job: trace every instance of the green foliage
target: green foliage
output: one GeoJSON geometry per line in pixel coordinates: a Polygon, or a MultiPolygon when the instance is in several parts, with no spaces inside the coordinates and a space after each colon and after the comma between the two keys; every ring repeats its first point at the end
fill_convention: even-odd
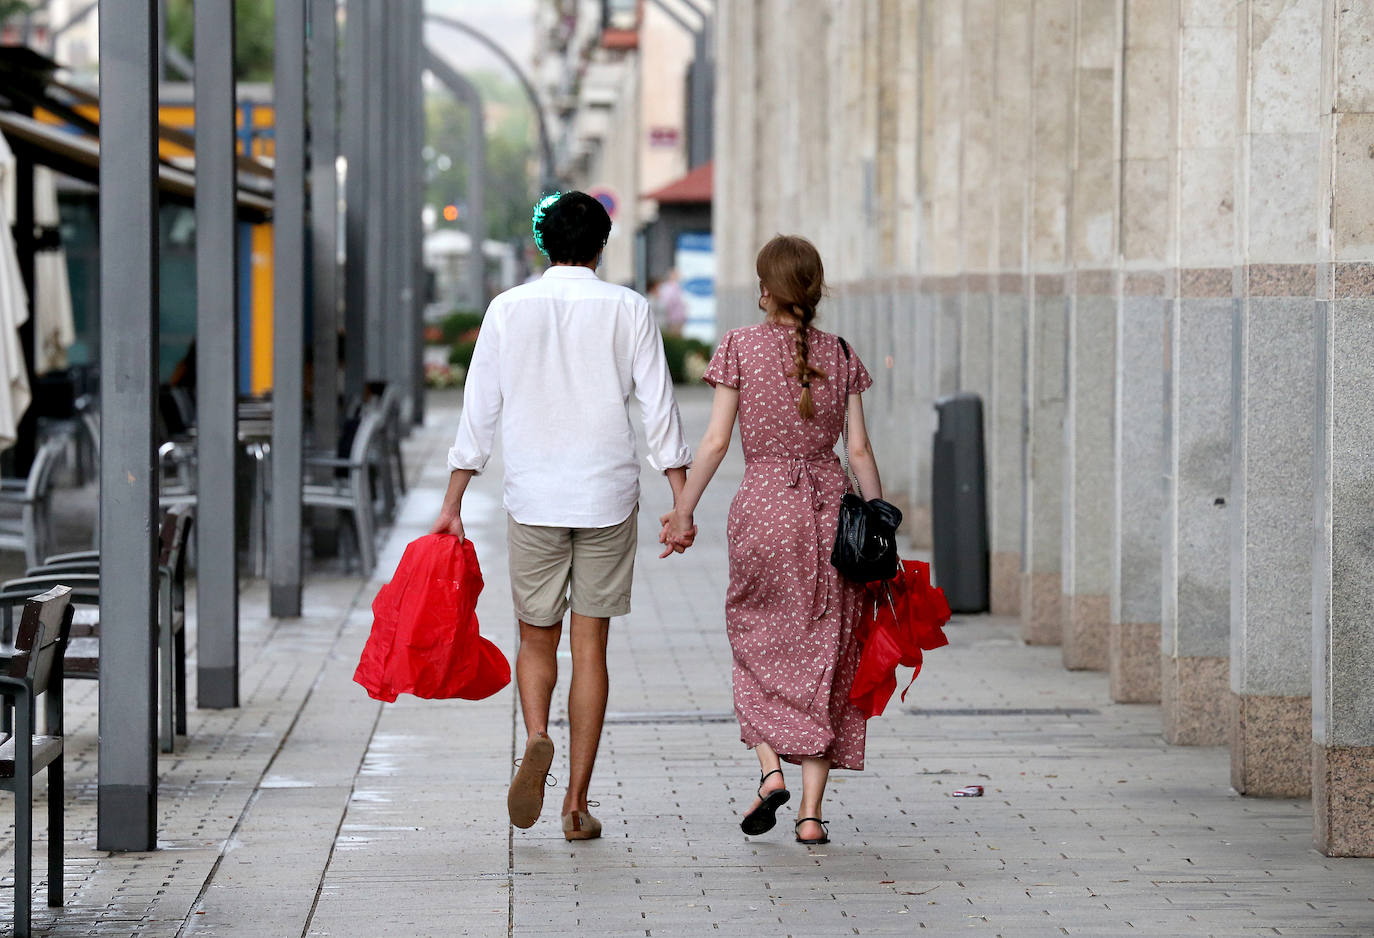
{"type": "Polygon", "coordinates": [[[0,0],[0,22],[31,12],[30,4],[22,0],[0,0]]]}
{"type": "MultiPolygon", "coordinates": [[[[484,103],[487,148],[485,206],[487,237],[495,240],[529,239],[529,210],[535,198],[532,159],[534,151],[534,126],[529,104],[518,84],[496,73],[478,72],[466,75],[478,89],[484,103]]],[[[467,148],[472,130],[469,114],[445,88],[427,95],[427,143],[436,156],[429,162],[426,201],[437,210],[448,204],[463,205],[467,200],[467,148]]],[[[465,222],[461,217],[456,223],[439,222],[461,228],[465,222]]]]}
{"type": "Polygon", "coordinates": [[[709,361],[712,351],[711,346],[697,339],[674,336],[664,333],[663,338],[665,354],[672,379],[676,383],[689,383],[699,380],[702,372],[709,361]]]}
{"type": "MultiPolygon", "coordinates": [[[[235,76],[238,81],[271,82],[273,74],[274,0],[235,0],[235,76]]],[[[168,43],[183,52],[189,59],[193,59],[193,45],[194,25],[193,0],[167,0],[166,18],[168,43]]]]}
{"type": "Polygon", "coordinates": [[[441,321],[440,326],[442,333],[441,343],[452,345],[480,328],[483,318],[483,312],[467,310],[456,310],[441,321]]]}
{"type": "Polygon", "coordinates": [[[449,358],[450,365],[462,367],[465,371],[470,365],[476,342],[472,341],[457,341],[452,347],[449,358]]]}

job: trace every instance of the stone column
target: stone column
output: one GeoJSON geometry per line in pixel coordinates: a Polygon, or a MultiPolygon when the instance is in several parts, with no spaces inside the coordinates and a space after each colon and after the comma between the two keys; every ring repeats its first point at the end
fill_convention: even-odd
{"type": "Polygon", "coordinates": [[[1152,0],[1127,0],[1122,65],[1119,249],[1123,272],[1117,310],[1117,326],[1111,608],[1108,650],[1111,697],[1118,702],[1155,702],[1160,696],[1160,583],[1161,519],[1164,514],[1163,482],[1163,401],[1164,335],[1168,308],[1165,272],[1171,252],[1168,210],[1170,136],[1177,65],[1177,20],[1172,6],[1152,0]]]}
{"type": "Polygon", "coordinates": [[[1165,737],[1175,744],[1216,745],[1226,741],[1225,684],[1229,604],[1227,554],[1227,502],[1230,492],[1230,429],[1231,267],[1234,261],[1234,187],[1236,30],[1234,5],[1227,3],[1184,4],[1179,36],[1178,84],[1171,152],[1169,206],[1177,259],[1175,297],[1170,313],[1165,376],[1165,501],[1161,619],[1163,638],[1161,689],[1165,737]]]}
{"type": "Polygon", "coordinates": [[[929,21],[933,33],[934,87],[934,121],[930,140],[934,163],[928,182],[932,187],[930,239],[926,249],[935,301],[934,333],[936,393],[940,396],[956,392],[961,387],[962,257],[961,217],[962,197],[961,172],[963,118],[963,0],[934,0],[929,21]]]}
{"type": "Polygon", "coordinates": [[[1369,459],[1369,441],[1374,438],[1374,225],[1370,215],[1369,143],[1374,124],[1374,51],[1369,42],[1374,22],[1367,6],[1323,3],[1322,73],[1328,79],[1321,98],[1321,206],[1330,226],[1324,231],[1317,325],[1318,404],[1316,477],[1317,511],[1313,632],[1313,696],[1314,736],[1312,788],[1316,846],[1331,856],[1374,856],[1374,640],[1370,622],[1374,599],[1369,571],[1374,568],[1374,555],[1368,533],[1374,526],[1374,466],[1369,459]]]}
{"type": "Polygon", "coordinates": [[[1021,620],[1023,640],[1033,644],[1058,644],[1062,633],[1060,562],[1061,558],[1063,425],[1065,385],[1064,365],[1066,310],[1064,278],[1067,236],[1065,221],[1068,204],[1074,0],[1047,0],[1035,3],[1031,16],[1031,152],[1027,162],[1029,199],[1027,318],[1027,449],[1025,461],[1021,620]]]}
{"type": "Polygon", "coordinates": [[[1073,139],[1071,155],[1070,238],[1071,273],[1066,357],[1067,387],[1065,422],[1062,585],[1063,661],[1067,668],[1106,670],[1110,609],[1113,470],[1113,408],[1115,377],[1116,322],[1114,277],[1116,205],[1116,65],[1120,32],[1117,0],[1076,0],[1073,83],[1073,139]]]}
{"type": "Polygon", "coordinates": [[[1025,169],[1029,156],[1030,124],[1030,7],[1021,0],[998,0],[996,11],[997,49],[995,100],[995,170],[998,226],[994,267],[998,272],[992,312],[992,379],[986,415],[986,447],[990,551],[990,599],[992,614],[1014,616],[1021,614],[1021,562],[1023,491],[1026,299],[1025,248],[1027,230],[1025,169]]]}
{"type": "Polygon", "coordinates": [[[1313,322],[1318,205],[1320,61],[1311,51],[1321,22],[1321,0],[1299,0],[1280,10],[1260,1],[1238,5],[1243,123],[1238,163],[1238,208],[1245,263],[1238,284],[1233,346],[1231,528],[1231,760],[1233,788],[1244,794],[1287,797],[1307,795],[1311,782],[1311,599],[1313,519],[1313,456],[1316,383],[1313,322]]]}
{"type": "Polygon", "coordinates": [[[964,0],[962,15],[962,117],[960,166],[960,269],[961,275],[960,390],[978,394],[983,399],[985,418],[992,380],[992,305],[991,274],[996,264],[997,212],[996,186],[991,183],[995,164],[996,56],[996,0],[964,0]]]}

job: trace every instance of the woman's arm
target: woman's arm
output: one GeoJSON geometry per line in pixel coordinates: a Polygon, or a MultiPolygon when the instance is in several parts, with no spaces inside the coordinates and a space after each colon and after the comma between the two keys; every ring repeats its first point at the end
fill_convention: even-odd
{"type": "Polygon", "coordinates": [[[862,489],[863,497],[868,500],[882,497],[882,485],[875,457],[873,453],[864,418],[861,394],[850,394],[848,398],[849,438],[849,459],[851,468],[862,489]]]}
{"type": "Polygon", "coordinates": [[[697,449],[694,461],[685,487],[675,502],[674,510],[661,518],[666,528],[660,540],[671,548],[674,542],[690,542],[694,527],[693,514],[705,490],[728,450],[738,409],[739,391],[724,385],[717,385],[708,427],[697,449]]]}

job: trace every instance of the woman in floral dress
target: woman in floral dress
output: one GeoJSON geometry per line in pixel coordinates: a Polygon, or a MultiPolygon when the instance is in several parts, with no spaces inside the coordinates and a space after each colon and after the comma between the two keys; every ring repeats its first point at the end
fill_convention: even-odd
{"type": "Polygon", "coordinates": [[[664,516],[661,542],[680,552],[694,540],[693,512],[725,453],[738,415],[746,467],[744,479],[731,504],[727,524],[730,579],[726,600],[726,625],[733,652],[734,701],[743,743],[756,751],[762,769],[757,799],[740,824],[746,834],[761,834],[774,826],[776,810],[790,799],[780,762],[801,765],[802,789],[795,832],[798,843],[828,843],[821,804],[830,768],[863,769],[866,719],[849,697],[860,653],[854,630],[861,614],[863,588],[841,578],[829,560],[847,480],[835,451],[848,412],[850,464],[867,498],[881,498],[881,483],[865,426],[860,394],[873,382],[852,347],[812,326],[824,289],[823,265],[814,245],[801,237],[777,236],[761,249],[757,261],[763,322],[726,333],[703,378],[715,388],[712,413],[685,488],[672,512],[664,516]]]}

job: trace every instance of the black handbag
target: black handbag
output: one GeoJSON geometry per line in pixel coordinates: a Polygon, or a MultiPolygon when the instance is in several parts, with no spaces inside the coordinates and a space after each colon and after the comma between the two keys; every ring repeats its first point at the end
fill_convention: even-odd
{"type": "MultiPolygon", "coordinates": [[[[844,578],[859,583],[886,581],[896,576],[899,564],[896,547],[896,532],[902,520],[901,510],[881,499],[864,500],[858,479],[850,471],[849,460],[848,387],[844,400],[845,409],[843,462],[846,478],[850,480],[855,492],[846,492],[841,499],[837,529],[830,561],[844,578]]],[[[847,343],[841,337],[840,342],[847,361],[850,353],[847,343]]]]}

